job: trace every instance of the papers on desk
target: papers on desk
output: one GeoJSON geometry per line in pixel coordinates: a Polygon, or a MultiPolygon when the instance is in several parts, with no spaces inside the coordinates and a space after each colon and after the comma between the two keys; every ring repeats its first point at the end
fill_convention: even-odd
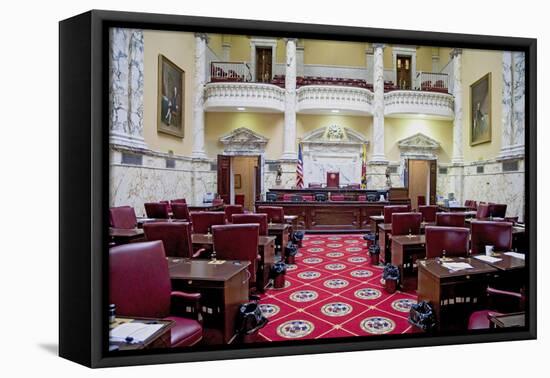
{"type": "Polygon", "coordinates": [[[214,265],[220,265],[225,263],[225,260],[211,260],[207,263],[209,264],[214,265]]]}
{"type": "Polygon", "coordinates": [[[520,259],[525,260],[525,254],[523,254],[515,252],[505,252],[504,254],[508,256],[514,257],[520,259]]]}
{"type": "Polygon", "coordinates": [[[501,261],[502,259],[490,256],[484,255],[478,255],[476,256],[472,256],[475,258],[482,261],[490,263],[493,263],[501,261]]]}
{"type": "Polygon", "coordinates": [[[468,269],[472,269],[474,267],[470,265],[470,264],[462,262],[450,262],[446,263],[442,263],[441,265],[451,271],[456,271],[468,269]]]}
{"type": "Polygon", "coordinates": [[[133,344],[142,343],[156,332],[162,328],[164,324],[151,324],[136,322],[132,322],[119,325],[112,329],[109,334],[110,340],[116,342],[125,342],[129,344],[133,344]]]}

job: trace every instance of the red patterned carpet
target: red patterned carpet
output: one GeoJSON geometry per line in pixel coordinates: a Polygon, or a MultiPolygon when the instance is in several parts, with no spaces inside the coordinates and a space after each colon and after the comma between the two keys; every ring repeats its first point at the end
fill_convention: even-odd
{"type": "Polygon", "coordinates": [[[260,335],[269,341],[347,337],[354,336],[407,333],[411,330],[407,318],[410,306],[417,301],[415,295],[399,292],[392,294],[386,293],[381,282],[383,268],[369,265],[368,256],[362,235],[306,235],[296,259],[296,264],[287,266],[286,288],[277,290],[271,289],[261,296],[260,304],[263,312],[269,319],[269,323],[260,331],[260,335]]]}

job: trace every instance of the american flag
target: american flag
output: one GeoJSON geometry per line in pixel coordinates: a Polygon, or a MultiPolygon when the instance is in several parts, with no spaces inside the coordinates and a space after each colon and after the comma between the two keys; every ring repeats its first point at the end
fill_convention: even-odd
{"type": "Polygon", "coordinates": [[[367,187],[367,170],[366,149],[366,145],[364,144],[363,143],[362,150],[361,172],[361,189],[366,189],[367,187]]]}
{"type": "Polygon", "coordinates": [[[303,162],[302,149],[301,142],[298,146],[298,161],[296,171],[296,186],[298,189],[302,189],[304,184],[303,179],[303,162]]]}

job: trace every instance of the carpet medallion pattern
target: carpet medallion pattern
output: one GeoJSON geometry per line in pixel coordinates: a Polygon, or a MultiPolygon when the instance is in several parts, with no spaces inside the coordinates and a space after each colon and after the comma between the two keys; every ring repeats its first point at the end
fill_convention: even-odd
{"type": "Polygon", "coordinates": [[[288,265],[284,289],[269,289],[260,298],[260,308],[270,322],[260,331],[260,336],[269,341],[329,338],[406,333],[411,330],[407,318],[410,307],[416,303],[416,295],[409,293],[397,292],[389,295],[383,288],[382,267],[370,265],[365,243],[361,235],[306,235],[301,248],[296,256],[296,264],[288,265]]]}

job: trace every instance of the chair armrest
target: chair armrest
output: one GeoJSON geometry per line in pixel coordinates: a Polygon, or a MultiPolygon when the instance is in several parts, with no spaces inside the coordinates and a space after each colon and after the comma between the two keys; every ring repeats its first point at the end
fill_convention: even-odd
{"type": "Polygon", "coordinates": [[[207,252],[206,248],[202,248],[193,253],[192,258],[200,258],[204,256],[201,256],[207,252]]]}
{"type": "Polygon", "coordinates": [[[178,316],[201,320],[200,309],[200,305],[201,293],[187,293],[179,291],[172,291],[171,294],[171,314],[178,316]]]}

